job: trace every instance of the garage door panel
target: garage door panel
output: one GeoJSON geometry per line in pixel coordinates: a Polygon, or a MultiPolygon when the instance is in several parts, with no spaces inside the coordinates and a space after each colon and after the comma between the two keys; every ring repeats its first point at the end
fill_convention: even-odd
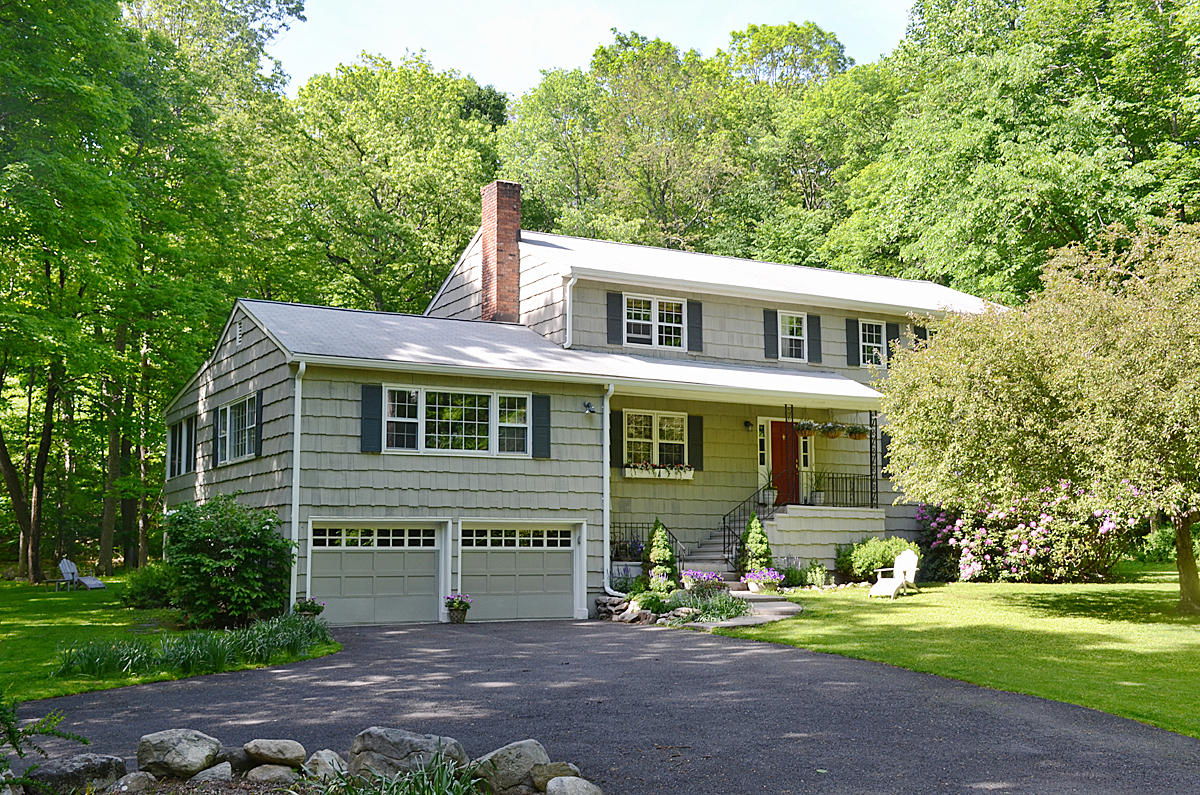
{"type": "Polygon", "coordinates": [[[543,579],[543,591],[550,593],[572,593],[573,577],[569,574],[547,574],[543,579]]]}
{"type": "Polygon", "coordinates": [[[350,551],[334,554],[339,554],[341,558],[341,570],[343,574],[372,574],[374,570],[374,557],[376,553],[369,551],[350,551]]]}
{"type": "MultiPolygon", "coordinates": [[[[322,577],[314,576],[312,579],[312,587],[314,595],[319,594],[325,597],[336,597],[341,596],[341,577],[322,577]]],[[[314,562],[314,570],[316,569],[315,560],[314,562]]]]}
{"type": "Polygon", "coordinates": [[[374,594],[375,590],[375,578],[371,577],[350,576],[342,577],[342,596],[370,596],[374,594]]]}
{"type": "Polygon", "coordinates": [[[518,597],[514,595],[502,595],[489,593],[483,598],[477,598],[473,595],[474,600],[469,615],[472,620],[510,620],[519,615],[518,597]]]}
{"type": "MultiPolygon", "coordinates": [[[[437,548],[403,546],[406,530],[401,527],[390,532],[378,529],[379,536],[390,542],[397,538],[396,546],[368,548],[314,548],[312,556],[312,597],[327,603],[324,615],[332,624],[395,623],[437,620],[439,605],[439,552],[437,548]]],[[[333,547],[339,542],[342,530],[323,528],[313,535],[333,547]]]]}
{"type": "Polygon", "coordinates": [[[374,599],[370,597],[359,597],[357,598],[341,598],[328,600],[323,616],[328,622],[336,624],[363,623],[370,623],[374,621],[374,599]]]}
{"type": "Polygon", "coordinates": [[[574,551],[569,545],[572,532],[562,528],[480,529],[467,527],[463,529],[464,547],[461,554],[462,588],[474,598],[470,614],[471,620],[494,620],[572,618],[574,613],[574,551]],[[505,545],[511,535],[519,535],[522,542],[515,548],[505,545]]]}

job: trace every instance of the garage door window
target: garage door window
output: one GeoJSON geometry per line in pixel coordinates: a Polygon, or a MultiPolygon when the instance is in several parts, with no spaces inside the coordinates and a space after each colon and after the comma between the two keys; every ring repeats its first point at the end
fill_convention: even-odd
{"type": "Polygon", "coordinates": [[[464,528],[462,532],[462,546],[474,548],[571,548],[573,531],[567,529],[477,529],[464,528]]]}
{"type": "Polygon", "coordinates": [[[312,527],[312,547],[331,548],[432,548],[436,546],[436,530],[429,528],[365,528],[312,527]]]}

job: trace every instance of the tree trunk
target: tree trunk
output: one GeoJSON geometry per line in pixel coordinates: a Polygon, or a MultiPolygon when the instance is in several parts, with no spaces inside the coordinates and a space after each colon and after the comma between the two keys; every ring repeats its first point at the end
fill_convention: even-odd
{"type": "Polygon", "coordinates": [[[56,365],[52,364],[48,370],[40,439],[33,467],[30,494],[30,534],[28,554],[28,576],[31,583],[41,583],[45,578],[42,570],[41,549],[41,542],[45,496],[45,474],[53,436],[54,414],[59,386],[59,376],[56,365]]]}
{"type": "Polygon", "coordinates": [[[1177,566],[1180,584],[1180,595],[1179,612],[1189,614],[1200,614],[1200,577],[1197,570],[1197,563],[1195,558],[1191,528],[1197,517],[1195,511],[1172,515],[1172,524],[1175,530],[1177,559],[1177,566]]]}
{"type": "MultiPolygon", "coordinates": [[[[107,453],[106,458],[101,523],[100,553],[98,566],[106,576],[113,575],[113,550],[118,502],[116,485],[121,473],[122,424],[121,420],[122,388],[115,379],[105,379],[103,387],[108,423],[107,453]]],[[[125,351],[126,333],[123,326],[116,330],[114,348],[119,358],[125,351]]]]}

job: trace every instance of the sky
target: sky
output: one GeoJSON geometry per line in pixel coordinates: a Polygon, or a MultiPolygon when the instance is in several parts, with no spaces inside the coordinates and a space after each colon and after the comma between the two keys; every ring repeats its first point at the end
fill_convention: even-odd
{"type": "Polygon", "coordinates": [[[539,82],[542,69],[586,67],[596,47],[612,42],[611,28],[666,39],[681,49],[697,49],[706,56],[727,45],[730,31],[745,29],[750,24],[776,24],[809,20],[837,36],[856,63],[870,62],[891,51],[904,36],[910,3],[904,0],[691,0],[415,0],[306,0],[306,19],[278,37],[270,49],[292,78],[288,93],[293,96],[308,78],[354,60],[364,51],[395,59],[423,49],[436,70],[453,69],[517,98],[539,82]]]}

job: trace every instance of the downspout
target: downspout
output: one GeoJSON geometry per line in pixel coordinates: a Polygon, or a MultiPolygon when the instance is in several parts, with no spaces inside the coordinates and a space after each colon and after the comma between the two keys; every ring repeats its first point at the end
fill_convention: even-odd
{"type": "Polygon", "coordinates": [[[602,479],[603,575],[604,590],[609,596],[623,597],[627,595],[613,589],[610,582],[611,552],[610,544],[611,518],[610,504],[611,500],[611,481],[610,416],[609,403],[615,387],[610,383],[607,387],[602,403],[602,462],[603,466],[602,479]]]}
{"type": "MultiPolygon", "coordinates": [[[[296,372],[294,390],[293,419],[293,432],[291,501],[290,538],[294,550],[298,548],[299,529],[301,432],[302,428],[302,390],[303,380],[306,370],[306,362],[300,361],[296,372]]],[[[294,560],[291,572],[289,606],[294,606],[297,600],[298,558],[294,560]]],[[[311,560],[306,559],[306,567],[311,565],[311,560]]]]}
{"type": "Polygon", "coordinates": [[[573,288],[578,280],[578,276],[572,275],[565,287],[565,340],[562,347],[569,350],[573,344],[573,288]]]}

